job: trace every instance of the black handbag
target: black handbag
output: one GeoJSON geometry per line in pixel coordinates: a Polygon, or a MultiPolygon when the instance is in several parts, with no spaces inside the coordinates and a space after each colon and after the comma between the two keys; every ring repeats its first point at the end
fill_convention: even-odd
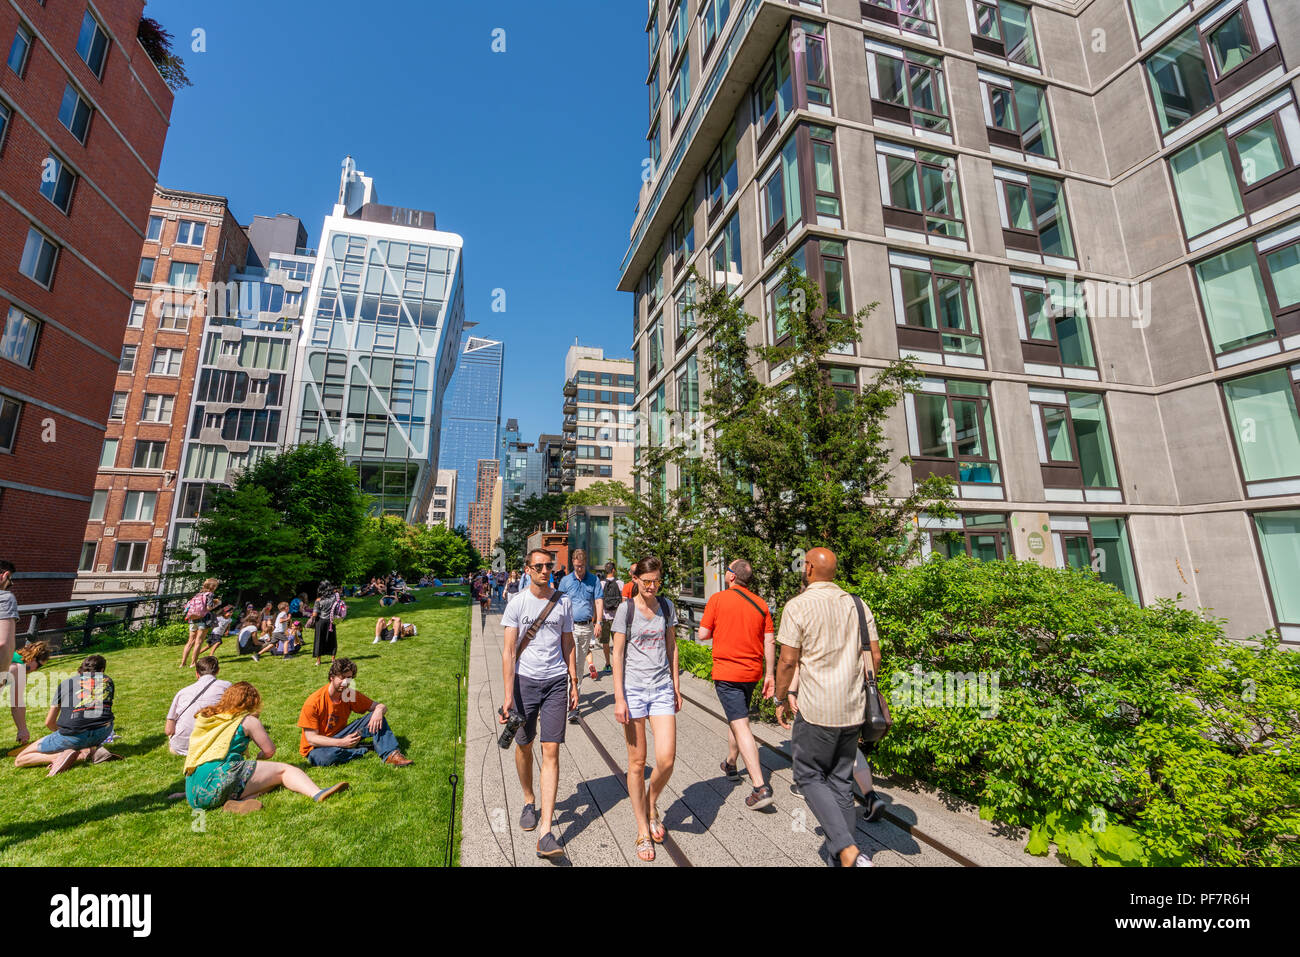
{"type": "Polygon", "coordinates": [[[877,742],[883,738],[892,725],[892,717],[886,700],[879,690],[870,649],[870,637],[863,603],[857,595],[853,598],[859,621],[861,646],[865,654],[866,678],[864,682],[867,702],[865,720],[860,733],[860,741],[869,744],[877,742]]]}

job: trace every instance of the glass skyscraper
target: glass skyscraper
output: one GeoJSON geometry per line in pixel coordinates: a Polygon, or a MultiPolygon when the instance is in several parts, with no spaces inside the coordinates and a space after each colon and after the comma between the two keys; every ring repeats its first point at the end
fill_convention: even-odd
{"type": "MultiPolygon", "coordinates": [[[[479,459],[501,459],[501,395],[504,359],[504,343],[485,338],[469,337],[461,354],[444,404],[443,435],[439,467],[457,471],[458,488],[468,491],[476,488],[479,459]]],[[[455,526],[469,525],[469,505],[475,496],[462,494],[457,496],[455,526]]]]}
{"type": "Polygon", "coordinates": [[[357,171],[350,158],[345,162],[338,203],[325,222],[299,347],[299,377],[292,407],[296,442],[329,442],[341,446],[348,460],[357,466],[362,491],[373,497],[373,512],[400,515],[412,523],[425,521],[436,477],[443,395],[455,365],[464,317],[461,236],[436,230],[433,212],[378,205],[372,179],[357,171]]]}

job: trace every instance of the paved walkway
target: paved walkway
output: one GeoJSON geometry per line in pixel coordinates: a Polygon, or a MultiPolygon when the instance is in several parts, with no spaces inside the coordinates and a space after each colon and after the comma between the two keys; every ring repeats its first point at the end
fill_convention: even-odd
{"type": "MultiPolygon", "coordinates": [[[[625,783],[626,751],[622,729],[615,720],[612,676],[583,680],[580,699],[581,726],[569,725],[560,752],[560,773],[554,831],[567,852],[560,866],[828,866],[821,830],[804,801],[792,793],[788,733],[776,726],[754,722],[761,760],[777,801],[764,812],[753,812],[743,805],[750,784],[730,784],[717,768],[726,753],[727,727],[710,683],[682,674],[683,709],[677,717],[677,763],[659,807],[670,838],[651,865],[640,863],[634,851],[636,829],[625,783]]],[[[503,698],[501,667],[502,633],[499,614],[490,614],[483,626],[478,609],[473,607],[461,855],[462,866],[555,866],[535,855],[538,832],[524,832],[517,824],[523,801],[512,751],[501,751],[496,742],[501,729],[495,714],[503,698]]],[[[945,796],[877,778],[876,791],[887,803],[886,818],[873,824],[858,818],[857,845],[879,866],[1053,866],[1057,861],[1023,854],[1024,836],[1004,834],[979,818],[976,809],[945,796]]],[[[647,750],[653,762],[653,741],[647,750]]]]}

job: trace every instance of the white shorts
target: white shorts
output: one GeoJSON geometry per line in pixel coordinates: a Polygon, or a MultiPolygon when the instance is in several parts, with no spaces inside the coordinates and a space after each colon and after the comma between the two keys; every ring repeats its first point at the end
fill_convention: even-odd
{"type": "Polygon", "coordinates": [[[628,708],[629,719],[644,718],[648,716],[673,715],[677,714],[676,699],[673,685],[671,681],[657,688],[625,687],[625,698],[628,708]]]}

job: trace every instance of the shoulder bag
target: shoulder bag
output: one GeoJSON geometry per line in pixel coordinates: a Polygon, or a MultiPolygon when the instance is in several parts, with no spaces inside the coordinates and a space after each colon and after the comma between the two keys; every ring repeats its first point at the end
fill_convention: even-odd
{"type": "Polygon", "coordinates": [[[892,725],[892,717],[886,700],[879,690],[870,649],[870,637],[863,602],[857,595],[852,596],[858,616],[861,646],[864,653],[865,680],[864,684],[867,700],[865,720],[860,733],[860,740],[865,743],[875,743],[883,738],[892,725]]]}

